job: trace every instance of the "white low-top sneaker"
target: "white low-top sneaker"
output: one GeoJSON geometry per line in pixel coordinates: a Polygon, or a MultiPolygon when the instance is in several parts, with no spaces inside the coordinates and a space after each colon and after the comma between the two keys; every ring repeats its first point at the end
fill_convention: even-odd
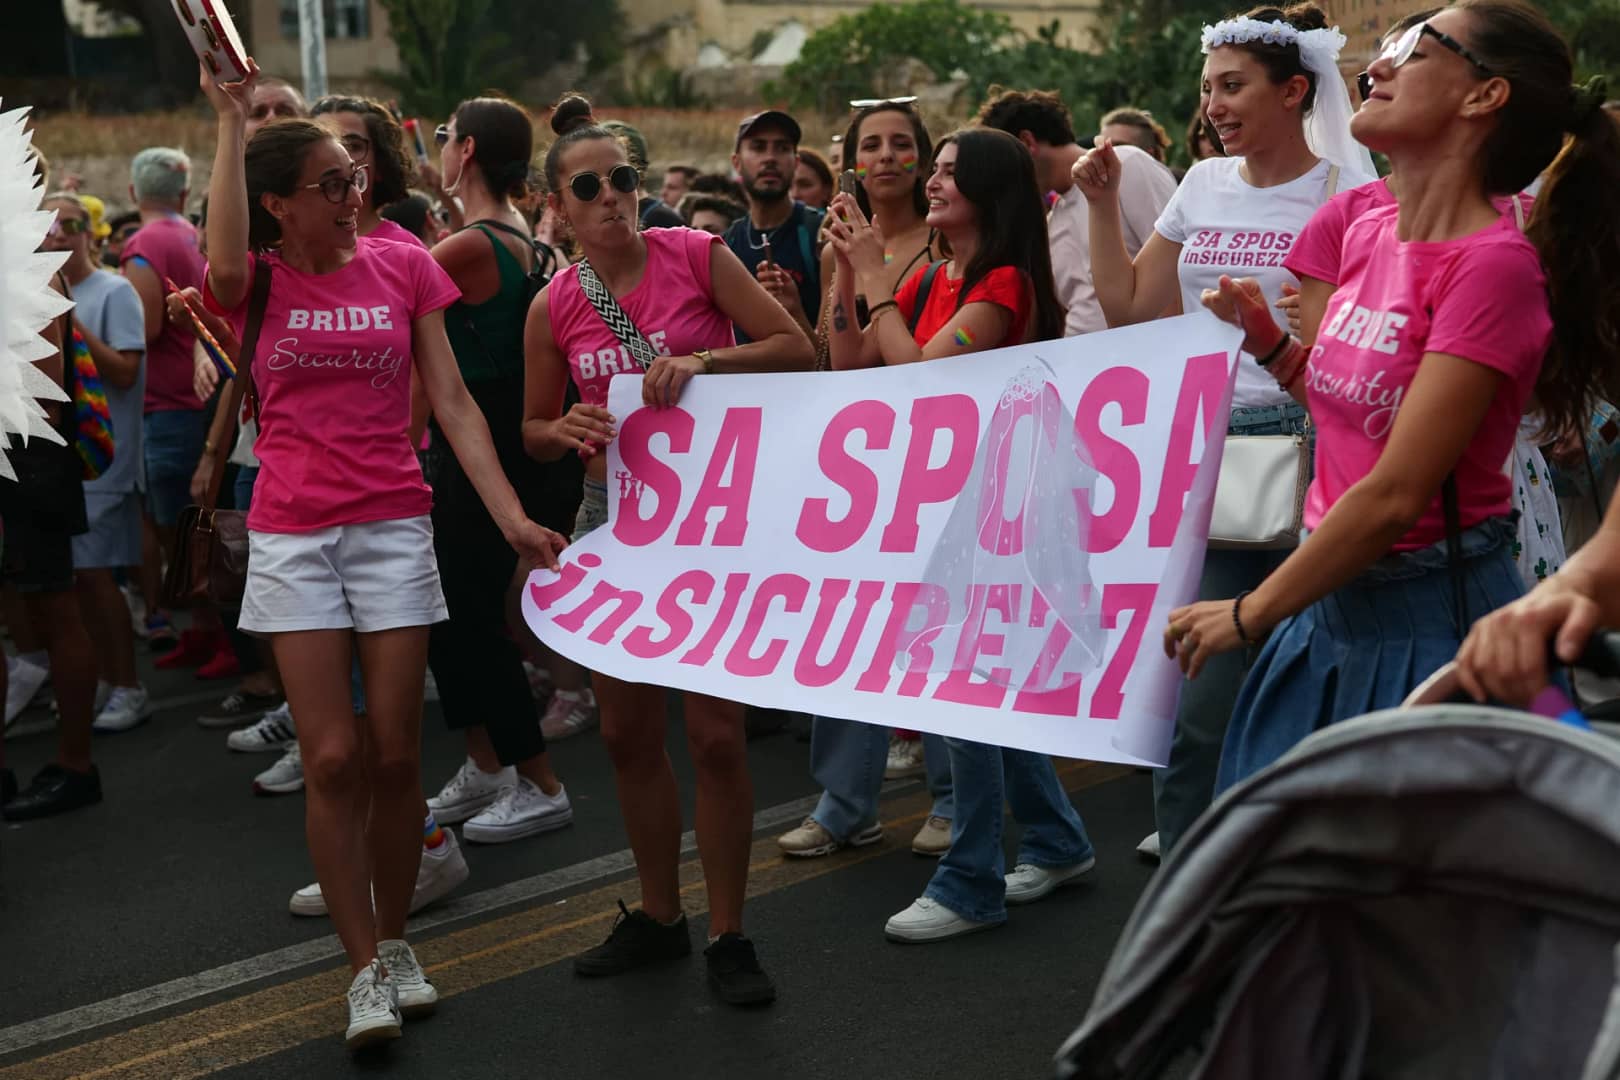
{"type": "Polygon", "coordinates": [[[404,940],[378,941],[379,960],[386,971],[385,979],[392,984],[400,1013],[407,1018],[416,1018],[430,1014],[435,1008],[439,998],[436,990],[427,979],[411,948],[404,940]]]}
{"type": "Polygon", "coordinates": [[[574,736],[594,726],[598,719],[598,708],[592,691],[587,688],[577,692],[562,690],[553,692],[541,720],[541,731],[547,741],[556,741],[574,736]]]}
{"type": "Polygon", "coordinates": [[[258,774],[253,780],[253,790],[257,795],[270,795],[294,793],[303,789],[305,784],[299,745],[294,741],[282,756],[269,768],[258,774]]]}
{"type": "Polygon", "coordinates": [[[428,807],[441,826],[463,822],[495,803],[504,789],[512,787],[517,779],[515,768],[509,766],[495,773],[484,773],[470,756],[437,794],[428,800],[428,807]]]}
{"type": "Polygon", "coordinates": [[[100,708],[92,726],[94,731],[101,733],[115,733],[131,730],[150,718],[154,711],[150,703],[148,692],[142,687],[112,687],[104,705],[100,708]]]}
{"type": "Polygon", "coordinates": [[[498,798],[484,810],[466,821],[462,833],[469,841],[481,843],[501,843],[564,827],[572,821],[572,808],[565,788],[560,786],[556,796],[548,796],[536,785],[525,777],[517,776],[514,784],[502,791],[498,798]]]}
{"type": "Polygon", "coordinates": [[[284,702],[267,712],[255,723],[248,727],[230,733],[227,737],[227,748],[239,752],[260,752],[281,751],[296,740],[296,727],[288,704],[284,702]]]}
{"type": "Polygon", "coordinates": [[[944,940],[1001,925],[999,922],[981,922],[968,919],[927,897],[920,897],[907,908],[889,919],[885,927],[885,936],[892,941],[904,943],[925,943],[944,940]]]}
{"type": "Polygon", "coordinates": [[[369,965],[356,974],[348,991],[349,1023],[346,1034],[347,1045],[353,1050],[379,1042],[400,1038],[402,1019],[393,985],[383,977],[379,961],[374,959],[369,965]]]}
{"type": "Polygon", "coordinates": [[[1008,904],[1019,904],[1030,903],[1044,898],[1061,886],[1078,882],[1094,868],[1096,858],[1092,856],[1070,866],[1049,868],[1027,863],[1019,863],[1005,877],[1006,892],[1004,901],[1008,904]]]}
{"type": "Polygon", "coordinates": [[[50,675],[48,668],[19,657],[8,659],[8,676],[4,720],[5,727],[9,727],[15,720],[39,695],[49,681],[50,675]]]}
{"type": "MultiPolygon", "coordinates": [[[[436,849],[424,849],[409,913],[414,914],[447,895],[469,878],[470,871],[453,832],[444,829],[445,842],[436,849]]],[[[318,882],[296,890],[289,900],[289,910],[294,916],[319,917],[329,914],[318,882]]]]}
{"type": "Polygon", "coordinates": [[[1148,861],[1157,862],[1161,860],[1162,854],[1160,835],[1157,831],[1143,839],[1137,847],[1136,852],[1148,861]]]}

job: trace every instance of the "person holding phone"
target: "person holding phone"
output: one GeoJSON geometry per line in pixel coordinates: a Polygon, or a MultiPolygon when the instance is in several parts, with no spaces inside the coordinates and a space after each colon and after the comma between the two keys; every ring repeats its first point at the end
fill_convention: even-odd
{"type": "MultiPolygon", "coordinates": [[[[741,177],[749,212],[726,231],[723,242],[779,302],[809,338],[820,311],[820,265],[817,260],[823,213],[793,198],[792,185],[798,163],[797,151],[802,135],[799,124],[787,112],[768,110],[745,118],[739,126],[731,165],[741,177]]],[[[738,341],[747,341],[746,332],[741,332],[738,341]]]]}

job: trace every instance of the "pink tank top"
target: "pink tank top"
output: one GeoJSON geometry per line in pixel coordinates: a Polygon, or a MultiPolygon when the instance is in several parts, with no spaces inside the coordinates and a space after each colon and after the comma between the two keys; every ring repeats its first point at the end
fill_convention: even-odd
{"type": "MultiPolygon", "coordinates": [[[[686,228],[653,228],[642,232],[649,256],[641,282],[629,294],[617,298],[621,307],[659,355],[680,356],[736,344],[731,321],[715,304],[710,273],[711,246],[721,244],[719,236],[686,228]]],[[[579,283],[577,264],[561,271],[550,284],[549,311],[554,340],[567,359],[584,403],[605,406],[609,384],[614,375],[640,373],[641,367],[592,306],[579,283]]]]}

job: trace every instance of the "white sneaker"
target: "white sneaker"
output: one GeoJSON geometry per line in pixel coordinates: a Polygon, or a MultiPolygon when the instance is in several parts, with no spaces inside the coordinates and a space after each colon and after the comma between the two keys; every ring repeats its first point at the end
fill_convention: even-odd
{"type": "Polygon", "coordinates": [[[258,752],[281,751],[296,741],[296,727],[288,704],[284,702],[267,712],[253,725],[230,733],[227,737],[227,748],[239,752],[258,752]]]}
{"type": "Polygon", "coordinates": [[[925,766],[923,746],[921,738],[906,740],[891,736],[885,770],[885,779],[890,780],[900,779],[925,773],[925,766]]]}
{"type": "MultiPolygon", "coordinates": [[[[409,913],[414,914],[447,895],[468,879],[470,872],[453,832],[445,830],[446,842],[437,849],[424,849],[409,913]]],[[[289,911],[294,915],[306,917],[326,916],[328,912],[319,884],[314,883],[295,891],[289,902],[289,911]]]]}
{"type": "Polygon", "coordinates": [[[1136,852],[1148,861],[1157,862],[1161,860],[1161,853],[1160,834],[1156,832],[1146,837],[1136,848],[1136,852]]]}
{"type": "Polygon", "coordinates": [[[108,695],[105,704],[100,708],[92,726],[94,731],[100,733],[124,732],[134,728],[150,718],[154,711],[146,689],[138,685],[134,687],[113,687],[108,695]]]}
{"type": "Polygon", "coordinates": [[[561,740],[578,734],[595,725],[597,720],[597,707],[594,695],[588,688],[577,692],[560,690],[554,692],[541,721],[541,732],[547,740],[561,740]]]}
{"type": "Polygon", "coordinates": [[[1084,860],[1066,867],[1047,868],[1025,863],[1018,864],[1005,877],[1005,903],[1010,904],[1030,903],[1042,899],[1063,885],[1076,882],[1095,867],[1095,857],[1089,857],[1084,860]]]}
{"type": "Polygon", "coordinates": [[[439,998],[436,990],[427,979],[411,948],[404,940],[378,941],[378,958],[387,973],[385,979],[392,984],[400,1013],[407,1018],[424,1016],[434,1011],[439,998]]]}
{"type": "Polygon", "coordinates": [[[427,805],[440,825],[448,825],[464,822],[495,802],[503,789],[513,786],[518,778],[514,768],[509,766],[495,773],[485,773],[469,757],[435,797],[428,798],[427,805]]]}
{"type": "Polygon", "coordinates": [[[257,775],[253,781],[253,791],[259,795],[270,795],[294,793],[303,789],[305,785],[300,748],[296,741],[290,744],[286,752],[271,766],[257,775]]]}
{"type": "Polygon", "coordinates": [[[382,975],[380,963],[375,958],[370,965],[356,974],[348,991],[349,1023],[345,1038],[351,1050],[379,1042],[400,1038],[402,1021],[394,988],[382,975]]]}
{"type": "Polygon", "coordinates": [[[920,897],[907,908],[889,919],[885,927],[885,936],[892,941],[906,943],[925,943],[943,940],[994,927],[1000,923],[971,921],[927,897],[920,897]]]}
{"type": "Polygon", "coordinates": [[[4,724],[7,729],[25,709],[34,702],[49,681],[49,668],[18,657],[8,660],[8,680],[6,695],[4,724]]]}
{"type": "Polygon", "coordinates": [[[492,804],[465,823],[462,833],[467,840],[480,843],[497,843],[514,840],[563,827],[572,821],[572,808],[565,788],[560,787],[555,796],[548,796],[527,777],[517,776],[515,784],[503,790],[492,804]]]}

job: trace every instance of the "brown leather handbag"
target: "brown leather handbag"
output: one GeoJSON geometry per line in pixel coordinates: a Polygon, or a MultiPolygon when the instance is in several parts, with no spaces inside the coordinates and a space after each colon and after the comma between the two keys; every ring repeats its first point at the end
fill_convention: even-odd
{"type": "MultiPolygon", "coordinates": [[[[239,604],[245,591],[249,545],[245,511],[216,509],[216,505],[235,424],[213,449],[214,465],[202,505],[188,506],[179,517],[174,555],[164,580],[162,596],[163,604],[180,609],[200,602],[227,606],[239,604]]],[[[220,405],[230,409],[232,417],[240,417],[244,398],[254,402],[250,365],[268,301],[271,277],[269,264],[261,259],[256,261],[254,282],[234,379],[227,400],[220,405]]]]}

